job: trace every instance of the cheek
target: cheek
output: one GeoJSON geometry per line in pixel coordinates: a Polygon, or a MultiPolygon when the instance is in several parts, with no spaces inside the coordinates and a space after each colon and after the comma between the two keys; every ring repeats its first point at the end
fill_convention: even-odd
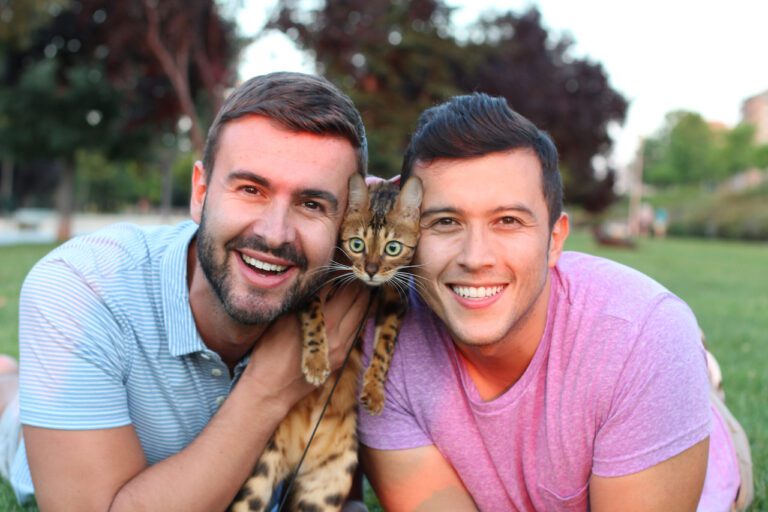
{"type": "Polygon", "coordinates": [[[319,222],[315,223],[311,223],[301,229],[301,241],[302,249],[309,261],[318,264],[324,264],[330,260],[337,242],[337,227],[329,222],[319,222]]]}

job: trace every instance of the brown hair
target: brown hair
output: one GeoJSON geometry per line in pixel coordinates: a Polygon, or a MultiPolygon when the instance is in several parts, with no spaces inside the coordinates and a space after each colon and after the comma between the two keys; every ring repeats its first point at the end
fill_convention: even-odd
{"type": "Polygon", "coordinates": [[[364,126],[360,115],[349,97],[324,78],[295,72],[276,72],[254,77],[243,83],[228,96],[209,129],[203,156],[203,165],[209,181],[214,166],[222,128],[230,121],[251,115],[259,115],[269,118],[286,129],[292,131],[342,137],[350,142],[357,154],[358,172],[365,177],[367,170],[367,143],[364,126]]]}
{"type": "Polygon", "coordinates": [[[548,209],[550,230],[560,217],[563,207],[563,188],[559,170],[557,149],[549,136],[526,118],[511,109],[504,97],[493,97],[483,93],[474,93],[470,95],[456,96],[441,104],[425,110],[421,115],[405,153],[401,173],[401,183],[405,182],[417,162],[425,164],[438,159],[458,159],[478,157],[491,153],[520,149],[531,149],[541,164],[543,193],[548,209]]]}

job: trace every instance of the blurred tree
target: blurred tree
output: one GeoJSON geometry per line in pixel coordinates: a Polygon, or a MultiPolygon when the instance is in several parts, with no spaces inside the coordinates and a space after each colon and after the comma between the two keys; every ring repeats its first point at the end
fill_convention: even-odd
{"type": "Polygon", "coordinates": [[[614,201],[615,169],[604,167],[598,177],[593,162],[596,156],[607,156],[613,143],[607,129],[612,123],[623,123],[627,107],[627,101],[610,86],[607,75],[600,64],[572,57],[570,51],[573,42],[567,37],[554,40],[543,26],[540,14],[535,8],[520,15],[510,13],[477,22],[466,50],[474,65],[461,77],[463,90],[479,90],[507,98],[511,106],[550,134],[557,144],[565,183],[566,196],[569,202],[582,205],[587,211],[596,212],[604,209],[614,201]]]}
{"type": "Polygon", "coordinates": [[[361,112],[368,130],[371,171],[378,175],[391,176],[399,172],[402,152],[407,141],[408,130],[413,127],[420,111],[460,91],[455,78],[463,69],[463,51],[448,34],[450,8],[435,0],[396,1],[382,0],[333,0],[307,15],[296,1],[280,0],[277,11],[266,29],[279,29],[294,39],[298,46],[313,53],[320,72],[344,89],[351,97],[361,112]]]}
{"type": "Polygon", "coordinates": [[[707,123],[699,114],[685,111],[676,111],[667,113],[664,124],[657,135],[646,140],[644,161],[645,163],[644,180],[648,183],[656,185],[666,185],[698,182],[713,175],[715,167],[715,140],[711,130],[707,123]]]}
{"type": "Polygon", "coordinates": [[[726,127],[709,123],[699,113],[684,111],[675,111],[667,114],[664,124],[660,130],[646,141],[644,158],[645,164],[644,180],[648,183],[660,186],[706,182],[714,183],[754,166],[761,167],[761,151],[754,141],[755,128],[747,124],[740,124],[730,130],[726,127]]]}
{"type": "Polygon", "coordinates": [[[608,153],[612,142],[607,131],[610,122],[623,122],[627,105],[625,100],[611,88],[601,66],[569,56],[571,43],[567,38],[554,42],[542,26],[539,13],[534,9],[520,16],[510,13],[480,22],[469,31],[469,42],[457,38],[450,23],[451,9],[440,0],[334,0],[308,12],[298,0],[281,0],[267,28],[281,30],[315,56],[320,72],[347,91],[361,110],[369,132],[372,172],[388,176],[397,173],[410,130],[422,110],[453,95],[475,91],[504,96],[515,109],[552,134],[560,150],[569,200],[594,211],[604,208],[613,200],[613,169],[607,169],[603,178],[596,177],[592,163],[594,156],[608,153]]]}
{"type": "MultiPolygon", "coordinates": [[[[152,148],[151,139],[164,141],[166,149],[189,135],[192,147],[200,154],[203,144],[201,117],[207,118],[220,103],[224,87],[235,79],[234,64],[240,42],[234,34],[234,23],[219,17],[215,0],[133,0],[121,2],[102,0],[71,0],[62,5],[62,0],[34,0],[42,7],[36,12],[48,22],[35,21],[37,28],[23,42],[9,30],[5,30],[0,46],[5,57],[0,75],[0,132],[5,151],[18,159],[47,158],[58,161],[63,170],[58,205],[63,220],[58,237],[69,237],[68,219],[74,196],[74,156],[77,149],[101,151],[109,158],[139,158],[152,148]],[[29,126],[30,130],[19,130],[18,126],[29,126]]],[[[26,0],[4,0],[13,12],[21,12],[26,0]]],[[[0,11],[0,25],[8,22],[0,11]]]]}
{"type": "Polygon", "coordinates": [[[716,162],[716,173],[712,178],[722,179],[745,170],[758,164],[758,150],[755,141],[756,128],[752,125],[742,123],[731,129],[727,130],[720,134],[716,162]]]}

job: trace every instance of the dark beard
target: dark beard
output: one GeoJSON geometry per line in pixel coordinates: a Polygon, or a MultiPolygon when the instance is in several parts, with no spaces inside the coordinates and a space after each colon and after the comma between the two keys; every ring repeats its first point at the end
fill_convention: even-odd
{"type": "MultiPolygon", "coordinates": [[[[268,308],[262,299],[260,290],[253,290],[247,300],[247,305],[243,307],[237,305],[233,299],[231,277],[226,258],[220,263],[216,261],[215,241],[206,225],[206,217],[204,211],[197,235],[197,258],[205,275],[228,315],[237,322],[246,325],[268,324],[283,314],[296,310],[299,305],[306,300],[307,296],[316,292],[326,277],[325,273],[318,272],[302,286],[302,280],[298,279],[286,293],[281,303],[277,306],[268,308]]],[[[263,239],[257,236],[247,237],[240,236],[226,243],[224,248],[227,252],[237,249],[247,248],[270,254],[293,263],[304,273],[307,268],[307,261],[305,256],[297,251],[294,246],[287,244],[274,248],[269,247],[263,239]]]]}

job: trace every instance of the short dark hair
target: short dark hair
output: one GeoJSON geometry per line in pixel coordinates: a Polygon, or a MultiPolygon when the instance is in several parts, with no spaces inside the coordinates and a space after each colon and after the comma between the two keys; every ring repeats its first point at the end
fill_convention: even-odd
{"type": "Polygon", "coordinates": [[[325,78],[294,72],[276,72],[251,78],[239,86],[228,96],[209,129],[203,156],[203,165],[209,181],[214,166],[222,129],[228,122],[250,115],[260,115],[268,118],[290,131],[342,137],[350,142],[357,154],[357,171],[364,176],[367,171],[368,151],[365,130],[360,114],[350,98],[325,78]]]}
{"type": "Polygon", "coordinates": [[[548,210],[550,230],[561,215],[563,207],[563,188],[558,166],[558,152],[551,138],[527,119],[511,109],[504,97],[493,97],[483,93],[475,93],[454,97],[439,105],[429,108],[422,113],[404,155],[401,173],[401,184],[412,174],[415,163],[427,164],[437,159],[460,159],[478,157],[491,153],[509,151],[515,149],[530,149],[535,153],[542,167],[542,181],[543,191],[548,210]]]}

